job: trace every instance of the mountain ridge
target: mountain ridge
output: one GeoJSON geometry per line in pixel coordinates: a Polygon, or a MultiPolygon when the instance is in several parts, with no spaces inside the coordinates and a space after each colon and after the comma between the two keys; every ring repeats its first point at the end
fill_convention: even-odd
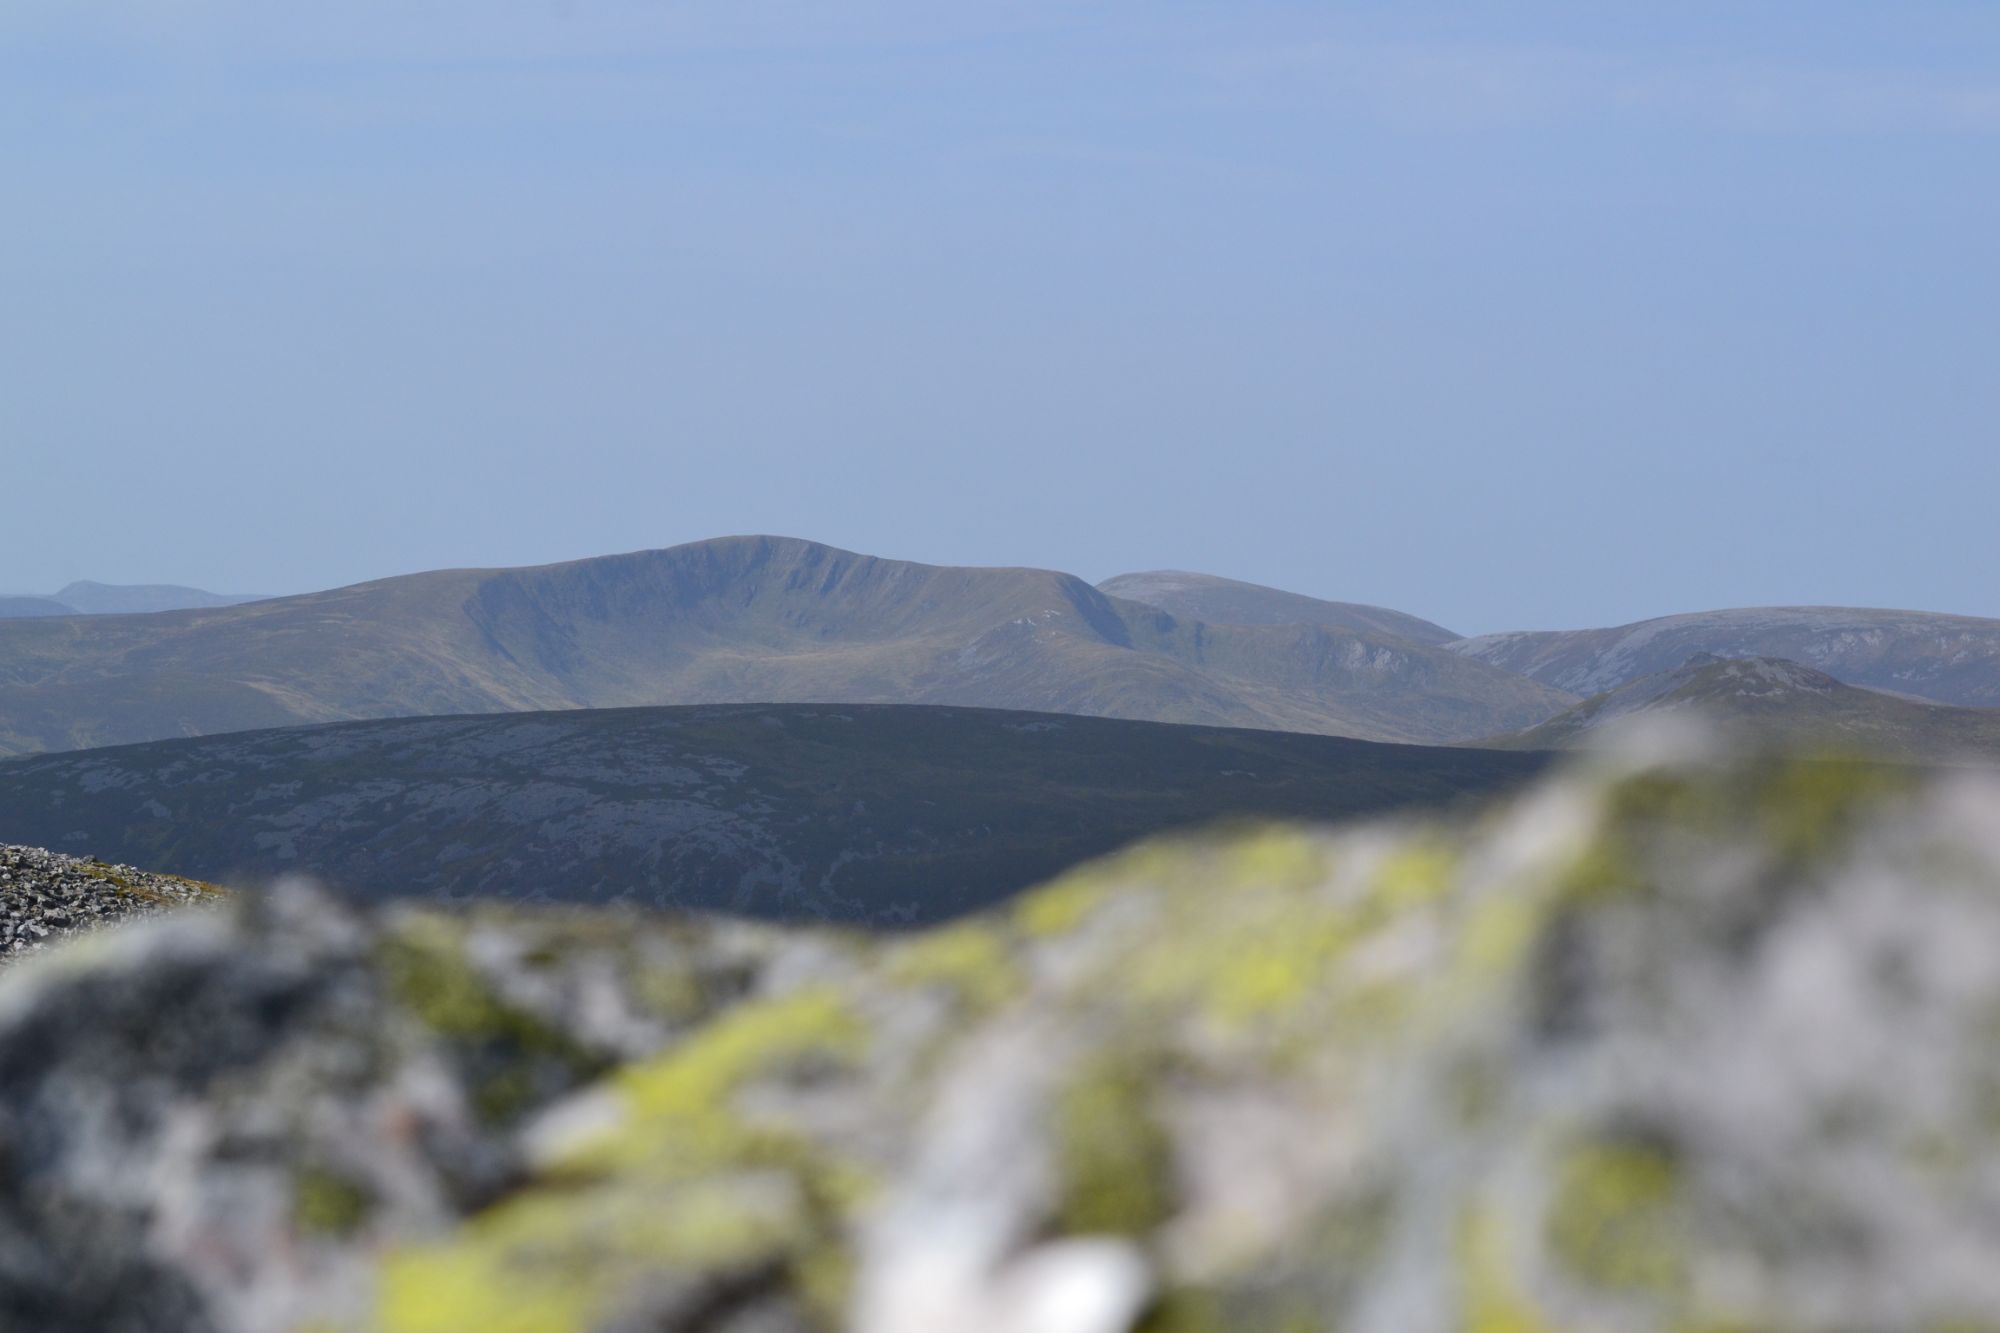
{"type": "Polygon", "coordinates": [[[2000,760],[2000,709],[1977,709],[1934,703],[1851,685],[1813,668],[1775,657],[1725,658],[1699,653],[1674,670],[1641,677],[1585,701],[1542,724],[1485,744],[1536,750],[1590,748],[1607,740],[1606,733],[1642,715],[1681,714],[1693,716],[1739,740],[1789,749],[1845,749],[1905,761],[2000,760]]]}
{"type": "Polygon", "coordinates": [[[1330,601],[1267,586],[1217,576],[1177,570],[1155,570],[1118,575],[1097,584],[1098,591],[1127,600],[1136,601],[1207,623],[1247,626],[1293,624],[1331,625],[1372,634],[1393,636],[1436,648],[1463,638],[1438,624],[1397,610],[1365,604],[1330,601]]]}
{"type": "Polygon", "coordinates": [[[0,621],[0,754],[37,752],[252,728],[376,717],[591,707],[754,702],[899,702],[1011,708],[1426,742],[1465,739],[1536,722],[1574,701],[1570,695],[1443,650],[1329,626],[1216,627],[1108,596],[1073,575],[1039,569],[936,566],[872,557],[794,538],[743,536],[521,569],[428,571],[293,597],[140,616],[0,621]]]}
{"type": "Polygon", "coordinates": [[[1493,664],[1579,695],[1592,696],[1644,676],[1673,669],[1701,651],[1727,658],[1768,657],[1789,660],[1823,671],[1848,684],[1918,696],[1935,702],[1969,707],[2000,706],[2000,620],[1952,614],[1869,608],[1798,606],[1726,609],[1666,616],[1609,628],[1566,631],[1514,631],[1471,637],[1446,645],[1447,650],[1493,664]]]}

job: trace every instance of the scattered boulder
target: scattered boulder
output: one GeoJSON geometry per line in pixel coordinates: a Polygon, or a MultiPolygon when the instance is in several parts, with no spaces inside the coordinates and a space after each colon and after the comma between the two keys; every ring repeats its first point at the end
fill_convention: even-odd
{"type": "Polygon", "coordinates": [[[884,937],[650,916],[509,909],[359,912],[296,890],[113,934],[11,970],[0,993],[0,1326],[27,1328],[278,1330],[866,1330],[870,1333],[1099,1333],[1326,1328],[1373,1333],[1761,1330],[1838,1333],[2000,1328],[2000,1172],[1993,1163],[2000,1047],[2000,780],[1829,760],[1596,759],[1485,815],[1320,830],[1270,827],[1142,844],[982,917],[913,936],[884,937]]]}

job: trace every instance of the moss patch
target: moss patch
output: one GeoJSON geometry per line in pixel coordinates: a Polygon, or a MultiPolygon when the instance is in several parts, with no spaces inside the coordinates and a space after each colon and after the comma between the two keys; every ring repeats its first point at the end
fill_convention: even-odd
{"type": "Polygon", "coordinates": [[[294,1226],[303,1233],[343,1238],[358,1230],[372,1211],[374,1196],[370,1190],[344,1175],[322,1167],[307,1167],[299,1172],[294,1182],[293,1205],[294,1226]]]}
{"type": "Polygon", "coordinates": [[[1174,1207],[1172,1141],[1152,1110],[1161,1066],[1122,1052],[1085,1066],[1058,1096],[1054,1109],[1054,1133],[1062,1191],[1058,1222],[1067,1233],[1142,1234],[1166,1219],[1174,1207]]]}
{"type": "Polygon", "coordinates": [[[1458,1237],[1458,1263],[1461,1311],[1460,1326],[1464,1333],[1583,1333],[1561,1328],[1545,1320],[1527,1294],[1521,1290],[1510,1260],[1504,1221],[1491,1211],[1476,1210],[1464,1219],[1458,1237]]]}
{"type": "Polygon", "coordinates": [[[887,969],[889,979],[898,985],[944,985],[977,1014],[996,1008],[1017,993],[1022,982],[998,923],[976,922],[936,930],[900,947],[891,955],[887,969]]]}
{"type": "Polygon", "coordinates": [[[531,1013],[503,1000],[473,966],[463,950],[464,925],[425,913],[403,921],[377,946],[381,971],[391,994],[421,1023],[451,1043],[463,1061],[475,1109],[490,1122],[505,1121],[603,1066],[603,1061],[531,1013]]]}
{"type": "Polygon", "coordinates": [[[1662,1297],[1678,1294],[1685,1281],[1684,1260],[1672,1208],[1679,1190],[1679,1171],[1672,1157],[1657,1146],[1599,1142],[1578,1148],[1562,1164],[1545,1231],[1552,1252],[1571,1275],[1593,1286],[1621,1293],[1662,1297]]]}

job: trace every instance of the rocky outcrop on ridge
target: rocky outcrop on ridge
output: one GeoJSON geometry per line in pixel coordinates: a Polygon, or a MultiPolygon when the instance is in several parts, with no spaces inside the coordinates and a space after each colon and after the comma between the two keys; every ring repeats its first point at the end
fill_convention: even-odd
{"type": "Polygon", "coordinates": [[[0,965],[50,943],[97,927],[174,908],[216,902],[224,891],[210,885],[183,877],[145,872],[130,866],[106,864],[92,857],[68,856],[33,847],[0,845],[0,965]]]}
{"type": "Polygon", "coordinates": [[[1328,1329],[1367,1333],[1761,1330],[1861,1333],[2000,1327],[2000,1172],[1993,1169],[2000,1049],[2000,788],[1990,774],[1913,775],[1862,763],[1596,759],[1487,815],[1321,831],[1275,827],[1145,844],[980,917],[913,936],[881,937],[647,916],[514,910],[357,912],[291,891],[100,937],[0,980],[0,1327],[381,1332],[862,1329],[872,1333],[1100,1333],[1328,1329]]]}

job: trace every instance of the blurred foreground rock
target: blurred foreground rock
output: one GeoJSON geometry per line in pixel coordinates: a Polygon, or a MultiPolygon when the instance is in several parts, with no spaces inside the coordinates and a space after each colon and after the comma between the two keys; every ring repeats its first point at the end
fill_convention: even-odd
{"type": "Polygon", "coordinates": [[[97,936],[11,969],[0,981],[0,1328],[534,1333],[863,1328],[871,1333],[1063,1333],[1339,1329],[1344,1333],[2000,1330],[2000,808],[1992,776],[1910,774],[1842,762],[1622,760],[1577,770],[1480,819],[1160,841],[1084,869],[1000,912],[918,936],[887,939],[609,914],[351,912],[303,891],[97,936]]]}

